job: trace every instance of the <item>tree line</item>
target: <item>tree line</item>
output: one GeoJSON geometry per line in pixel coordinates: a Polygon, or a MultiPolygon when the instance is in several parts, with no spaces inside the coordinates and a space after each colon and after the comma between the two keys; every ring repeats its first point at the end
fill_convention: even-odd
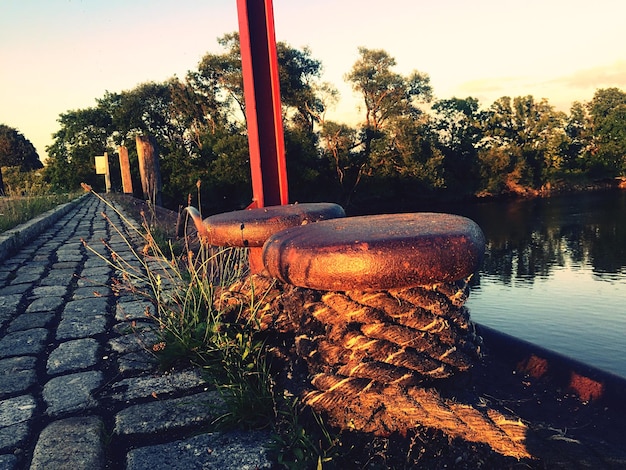
{"type": "MultiPolygon", "coordinates": [[[[557,189],[584,186],[594,181],[622,176],[626,173],[626,93],[616,88],[598,89],[590,103],[574,102],[568,114],[557,110],[545,99],[537,100],[531,96],[501,97],[484,110],[476,98],[435,99],[428,74],[416,71],[406,75],[393,71],[397,61],[384,50],[359,48],[359,57],[344,77],[362,100],[355,125],[328,120],[327,112],[339,97],[333,85],[321,81],[322,65],[307,48],[296,49],[281,41],[277,44],[290,200],[294,201],[336,201],[355,213],[391,205],[408,208],[417,200],[433,198],[460,198],[512,194],[536,194],[557,189]]],[[[162,83],[143,83],[129,91],[107,92],[91,108],[67,111],[59,116],[60,130],[53,135],[53,144],[47,148],[49,157],[44,171],[45,179],[57,190],[75,189],[83,181],[99,189],[104,184],[94,171],[94,155],[116,154],[118,146],[127,145],[133,168],[137,168],[133,141],[138,134],[154,136],[159,149],[165,206],[175,207],[185,203],[201,182],[202,205],[206,214],[245,207],[251,200],[251,190],[238,33],[232,33],[218,39],[222,53],[208,53],[184,79],[174,77],[162,83]]],[[[112,159],[112,176],[119,174],[112,159]]]]}

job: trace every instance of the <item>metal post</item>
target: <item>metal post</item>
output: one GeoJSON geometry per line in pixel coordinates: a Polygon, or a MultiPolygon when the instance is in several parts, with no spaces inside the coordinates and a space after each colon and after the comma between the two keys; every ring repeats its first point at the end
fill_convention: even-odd
{"type": "Polygon", "coordinates": [[[272,0],[237,0],[242,68],[252,179],[253,201],[250,207],[260,207],[288,204],[288,190],[280,94],[278,65],[275,35],[272,0]]]}

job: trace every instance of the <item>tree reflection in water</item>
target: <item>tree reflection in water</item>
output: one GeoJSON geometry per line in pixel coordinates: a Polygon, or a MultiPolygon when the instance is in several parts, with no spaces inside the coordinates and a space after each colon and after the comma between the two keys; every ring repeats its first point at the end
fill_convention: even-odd
{"type": "Polygon", "coordinates": [[[571,194],[542,199],[490,202],[458,208],[454,212],[470,217],[481,226],[488,240],[483,266],[473,281],[472,293],[467,304],[474,320],[609,371],[626,377],[626,298],[626,191],[604,191],[584,194],[571,194]]]}
{"type": "Polygon", "coordinates": [[[473,219],[481,226],[488,240],[486,254],[481,272],[496,277],[505,284],[516,278],[532,282],[534,277],[547,277],[555,267],[576,266],[591,267],[600,278],[605,275],[612,280],[616,277],[611,274],[624,274],[626,263],[626,191],[604,191],[591,193],[562,195],[549,198],[504,202],[492,202],[465,207],[458,212],[473,219]]]}

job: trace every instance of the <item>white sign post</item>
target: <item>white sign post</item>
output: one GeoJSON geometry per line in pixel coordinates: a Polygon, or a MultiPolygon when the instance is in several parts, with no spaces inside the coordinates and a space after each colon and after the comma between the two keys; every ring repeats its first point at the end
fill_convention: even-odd
{"type": "Polygon", "coordinates": [[[105,174],[105,185],[106,191],[108,194],[111,190],[111,185],[109,167],[108,158],[108,154],[106,151],[103,156],[95,156],[95,160],[96,174],[105,174]]]}

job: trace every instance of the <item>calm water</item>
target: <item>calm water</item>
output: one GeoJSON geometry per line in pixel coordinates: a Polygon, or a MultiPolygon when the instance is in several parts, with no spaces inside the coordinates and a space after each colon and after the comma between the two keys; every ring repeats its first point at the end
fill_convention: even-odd
{"type": "Polygon", "coordinates": [[[446,210],[473,218],[481,227],[487,239],[486,257],[467,304],[473,320],[501,331],[534,343],[626,378],[626,190],[554,197],[547,199],[510,202],[491,202],[446,210]]]}

